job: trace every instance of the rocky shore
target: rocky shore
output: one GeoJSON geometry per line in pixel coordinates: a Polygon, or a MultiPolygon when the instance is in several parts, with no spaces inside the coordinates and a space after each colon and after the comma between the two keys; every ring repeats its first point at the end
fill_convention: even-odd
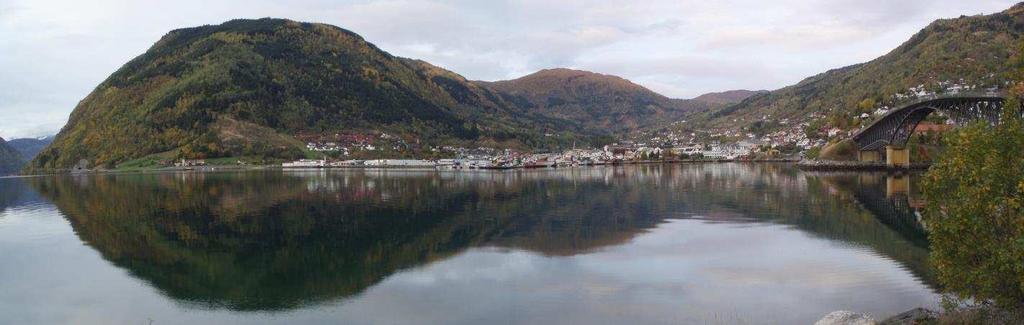
{"type": "Polygon", "coordinates": [[[797,163],[797,167],[802,170],[813,171],[895,171],[918,170],[923,170],[927,169],[932,165],[929,163],[913,163],[909,166],[903,167],[890,166],[883,162],[838,161],[828,160],[803,160],[797,163]]]}
{"type": "Polygon", "coordinates": [[[830,313],[813,325],[905,325],[930,324],[936,321],[940,316],[938,312],[922,308],[916,308],[893,316],[881,321],[877,321],[869,315],[847,311],[837,311],[830,313]]]}

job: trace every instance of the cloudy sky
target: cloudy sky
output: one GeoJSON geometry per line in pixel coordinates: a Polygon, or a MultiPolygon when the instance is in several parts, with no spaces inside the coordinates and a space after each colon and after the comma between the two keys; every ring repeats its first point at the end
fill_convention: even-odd
{"type": "Polygon", "coordinates": [[[114,0],[0,0],[0,136],[8,139],[53,134],[64,124],[75,104],[118,67],[144,51],[170,29],[216,23],[235,18],[279,17],[332,24],[354,31],[392,54],[426,60],[473,79],[495,80],[519,77],[543,68],[567,67],[619,75],[671,97],[688,98],[707,92],[734,89],[778,89],[825,70],[870,60],[891,50],[935,19],[998,12],[1014,4],[1012,0],[737,0],[733,1],[681,0],[609,1],[563,0],[417,0],[343,1],[187,0],[165,1],[114,0]]]}

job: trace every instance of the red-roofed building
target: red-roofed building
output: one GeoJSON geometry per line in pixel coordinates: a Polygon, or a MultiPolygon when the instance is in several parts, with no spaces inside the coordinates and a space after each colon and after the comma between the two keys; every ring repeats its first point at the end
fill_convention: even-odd
{"type": "Polygon", "coordinates": [[[945,124],[939,124],[923,122],[915,126],[914,133],[940,132],[944,132],[949,130],[953,128],[953,125],[945,124]]]}

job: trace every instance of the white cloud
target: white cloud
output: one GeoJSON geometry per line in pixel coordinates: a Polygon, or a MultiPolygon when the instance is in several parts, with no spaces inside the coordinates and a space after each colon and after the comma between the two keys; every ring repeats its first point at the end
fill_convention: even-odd
{"type": "Polygon", "coordinates": [[[518,77],[546,67],[572,67],[619,75],[672,97],[692,97],[705,92],[742,88],[775,89],[828,69],[865,61],[886,53],[934,19],[1000,11],[1015,3],[1011,0],[913,0],[903,1],[869,0],[704,1],[690,0],[612,1],[582,0],[513,0],[491,1],[453,0],[254,1],[232,0],[225,1],[29,0],[0,0],[0,76],[0,135],[6,138],[43,135],[56,132],[77,102],[123,63],[143,52],[170,29],[216,23],[235,18],[279,17],[332,24],[354,31],[392,54],[426,60],[472,79],[492,80],[518,77]]]}

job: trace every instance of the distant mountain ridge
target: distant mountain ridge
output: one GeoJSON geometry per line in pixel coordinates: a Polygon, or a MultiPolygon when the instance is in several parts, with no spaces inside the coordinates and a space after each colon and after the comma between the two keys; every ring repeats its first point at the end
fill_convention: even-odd
{"type": "Polygon", "coordinates": [[[704,94],[692,99],[695,101],[699,101],[714,104],[721,104],[725,105],[738,103],[752,96],[770,92],[767,90],[728,90],[730,91],[715,92],[704,94]]]}
{"type": "Polygon", "coordinates": [[[30,161],[42,150],[53,141],[53,136],[44,136],[46,137],[32,138],[24,138],[12,139],[7,142],[7,144],[19,152],[20,156],[26,161],[30,161]]]}
{"type": "Polygon", "coordinates": [[[653,125],[659,122],[675,120],[693,111],[708,109],[708,103],[700,101],[671,99],[621,77],[571,69],[559,68],[542,70],[517,79],[493,82],[477,82],[483,86],[491,88],[510,98],[512,102],[534,113],[579,122],[578,129],[606,129],[615,132],[623,132],[653,125]]]}
{"type": "Polygon", "coordinates": [[[17,173],[24,165],[24,161],[19,153],[2,138],[0,138],[0,176],[8,175],[17,173]]]}

